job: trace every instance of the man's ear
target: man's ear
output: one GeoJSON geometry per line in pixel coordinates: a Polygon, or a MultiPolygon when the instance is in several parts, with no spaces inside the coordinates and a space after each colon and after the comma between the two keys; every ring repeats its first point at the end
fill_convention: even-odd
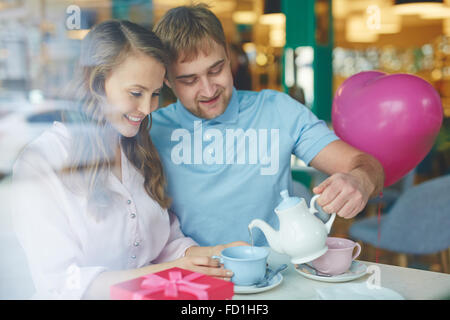
{"type": "Polygon", "coordinates": [[[170,83],[170,82],[166,76],[164,79],[164,83],[167,84],[165,85],[172,89],[172,87],[170,83]]]}

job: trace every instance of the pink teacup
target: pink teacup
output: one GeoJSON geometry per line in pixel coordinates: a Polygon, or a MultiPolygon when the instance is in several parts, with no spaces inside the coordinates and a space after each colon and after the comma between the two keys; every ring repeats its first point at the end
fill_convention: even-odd
{"type": "Polygon", "coordinates": [[[350,268],[352,261],[358,257],[361,251],[361,246],[357,243],[351,240],[342,238],[332,237],[328,237],[326,241],[326,245],[328,246],[328,251],[323,255],[316,259],[312,261],[312,266],[317,270],[322,273],[333,275],[337,275],[345,273],[350,268]],[[355,247],[357,247],[356,253],[352,254],[355,247]]]}

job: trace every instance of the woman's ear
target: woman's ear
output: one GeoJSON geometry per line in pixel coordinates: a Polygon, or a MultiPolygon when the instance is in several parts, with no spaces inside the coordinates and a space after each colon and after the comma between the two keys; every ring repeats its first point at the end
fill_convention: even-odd
{"type": "Polygon", "coordinates": [[[99,73],[97,74],[95,74],[94,78],[91,84],[91,89],[93,93],[99,96],[106,96],[106,78],[103,74],[99,73]]]}

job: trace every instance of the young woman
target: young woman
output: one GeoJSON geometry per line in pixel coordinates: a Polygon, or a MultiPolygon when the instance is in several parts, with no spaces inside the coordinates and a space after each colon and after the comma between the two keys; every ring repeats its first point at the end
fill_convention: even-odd
{"type": "Polygon", "coordinates": [[[54,299],[108,298],[110,285],[175,266],[229,280],[231,272],[222,268],[210,256],[229,246],[245,244],[238,242],[212,247],[200,247],[191,239],[182,235],[176,215],[168,211],[170,201],[165,192],[165,180],[160,160],[148,133],[151,123],[151,112],[158,107],[158,97],[164,80],[166,59],[160,40],[151,32],[135,24],[125,21],[106,21],[94,27],[82,42],[81,55],[74,83],[70,91],[75,103],[76,112],[66,113],[64,122],[55,122],[52,127],[27,146],[16,161],[13,178],[17,189],[13,219],[17,235],[26,253],[38,297],[54,299]]]}

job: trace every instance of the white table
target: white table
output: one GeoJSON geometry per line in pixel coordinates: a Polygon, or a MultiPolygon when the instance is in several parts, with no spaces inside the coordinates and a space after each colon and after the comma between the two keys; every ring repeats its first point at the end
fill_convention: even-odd
{"type": "MultiPolygon", "coordinates": [[[[408,300],[423,299],[427,300],[432,299],[448,299],[450,296],[450,275],[448,274],[420,270],[361,261],[368,266],[373,265],[378,266],[380,271],[380,283],[381,287],[392,289],[408,300]]],[[[233,300],[311,300],[319,299],[315,289],[325,288],[341,284],[339,283],[329,283],[308,279],[304,277],[296,271],[294,265],[289,262],[289,257],[275,252],[271,250],[268,260],[270,267],[276,267],[284,263],[288,264],[288,268],[282,272],[283,278],[282,283],[273,289],[255,294],[235,294],[233,300]]],[[[362,277],[351,282],[352,283],[361,283],[368,282],[372,274],[367,274],[362,277]]]]}

